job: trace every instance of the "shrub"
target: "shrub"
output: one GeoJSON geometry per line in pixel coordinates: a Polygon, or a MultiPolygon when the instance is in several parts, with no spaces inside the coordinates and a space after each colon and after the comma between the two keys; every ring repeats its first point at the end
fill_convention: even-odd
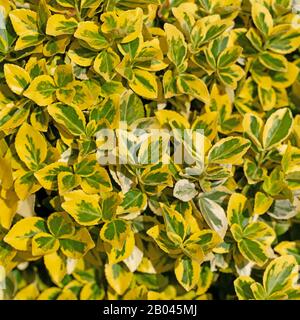
{"type": "Polygon", "coordinates": [[[0,0],[0,29],[1,79],[0,94],[0,265],[6,276],[6,289],[1,291],[4,299],[299,299],[300,293],[297,283],[300,254],[300,114],[300,79],[299,72],[300,20],[293,0],[192,0],[188,1],[132,0],[0,0]],[[175,158],[179,145],[184,154],[175,158]]]}

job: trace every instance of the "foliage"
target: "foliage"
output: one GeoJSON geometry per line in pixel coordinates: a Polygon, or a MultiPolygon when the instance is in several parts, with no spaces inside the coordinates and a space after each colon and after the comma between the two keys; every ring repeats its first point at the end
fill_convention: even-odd
{"type": "Polygon", "coordinates": [[[300,72],[300,18],[291,0],[51,0],[0,0],[0,264],[6,271],[6,289],[1,292],[4,299],[74,300],[83,299],[299,299],[298,268],[300,261],[300,72]],[[147,150],[162,148],[164,138],[148,139],[151,129],[177,129],[171,144],[182,141],[181,130],[203,131],[203,155],[195,151],[197,147],[191,137],[192,146],[184,145],[194,163],[175,163],[163,150],[155,163],[147,163],[147,150]],[[118,141],[129,150],[129,162],[122,164],[100,162],[105,153],[123,155],[121,147],[111,149],[100,129],[119,129],[122,122],[126,122],[131,133],[138,129],[146,129],[146,137],[116,135],[118,141]]]}

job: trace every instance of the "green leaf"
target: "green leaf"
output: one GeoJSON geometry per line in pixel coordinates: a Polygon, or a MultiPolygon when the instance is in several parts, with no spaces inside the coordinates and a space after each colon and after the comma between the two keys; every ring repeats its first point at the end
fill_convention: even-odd
{"type": "Polygon", "coordinates": [[[24,171],[22,172],[18,172],[18,176],[15,181],[14,188],[17,195],[21,200],[25,200],[27,198],[33,193],[40,189],[40,186],[38,185],[33,172],[31,171],[24,171]]]}
{"type": "Polygon", "coordinates": [[[104,288],[100,285],[96,283],[92,282],[94,283],[86,283],[80,292],[80,299],[83,300],[103,300],[105,293],[104,288]]]}
{"type": "Polygon", "coordinates": [[[246,177],[249,184],[254,184],[260,181],[265,180],[263,179],[267,176],[267,172],[266,168],[259,166],[257,162],[253,159],[249,158],[246,158],[244,162],[244,172],[246,177]]]}
{"type": "Polygon", "coordinates": [[[60,172],[57,177],[58,187],[59,192],[62,196],[65,193],[70,191],[76,187],[80,184],[80,178],[76,175],[72,173],[68,172],[60,172]]]}
{"type": "Polygon", "coordinates": [[[46,0],[42,0],[40,1],[39,2],[38,9],[37,22],[38,28],[41,33],[45,33],[47,21],[51,15],[51,13],[48,7],[47,6],[46,0]]]}
{"type": "Polygon", "coordinates": [[[143,173],[143,175],[141,177],[144,184],[148,186],[156,186],[165,184],[169,185],[172,183],[170,183],[171,178],[169,170],[167,170],[166,166],[165,168],[161,168],[155,169],[148,167],[143,173]]]}
{"type": "Polygon", "coordinates": [[[300,36],[297,28],[294,28],[292,24],[280,24],[276,26],[275,26],[272,31],[269,38],[267,45],[269,49],[276,53],[281,54],[288,54],[294,51],[298,48],[299,48],[300,42],[300,36]]]}
{"type": "Polygon", "coordinates": [[[95,170],[97,163],[96,159],[92,156],[91,157],[87,157],[83,159],[78,163],[74,165],[74,172],[78,175],[82,177],[87,177],[93,174],[95,170]]]}
{"type": "Polygon", "coordinates": [[[112,190],[112,186],[110,178],[105,168],[100,167],[97,163],[93,171],[90,175],[84,176],[81,177],[81,185],[83,190],[87,193],[97,193],[101,191],[102,192],[108,192],[112,190]]]}
{"type": "Polygon", "coordinates": [[[162,210],[162,215],[163,215],[166,227],[166,231],[168,236],[174,243],[179,244],[183,242],[186,236],[187,230],[187,224],[181,214],[175,210],[162,203],[161,202],[160,206],[162,210]]]}
{"type": "Polygon", "coordinates": [[[158,96],[158,87],[157,80],[154,74],[147,71],[138,69],[134,69],[134,75],[132,81],[129,82],[129,85],[132,90],[139,95],[147,99],[156,99],[158,96]]]}
{"type": "Polygon", "coordinates": [[[101,75],[107,81],[113,78],[114,73],[115,75],[115,70],[116,66],[120,63],[120,59],[119,57],[112,49],[108,48],[107,50],[104,50],[98,54],[94,62],[94,67],[95,71],[101,75]]]}
{"type": "Polygon", "coordinates": [[[24,34],[27,34],[31,32],[37,32],[37,15],[34,11],[26,9],[17,9],[9,12],[9,16],[12,23],[14,29],[16,33],[20,36],[24,34]]]}
{"type": "Polygon", "coordinates": [[[115,95],[107,98],[98,106],[92,109],[90,116],[91,120],[99,121],[104,119],[107,120],[111,127],[114,127],[118,119],[118,114],[119,116],[118,109],[118,100],[116,96],[115,95]]]}
{"type": "Polygon", "coordinates": [[[256,282],[250,277],[246,276],[240,276],[234,281],[234,285],[235,291],[240,301],[241,300],[253,300],[254,298],[251,288],[251,285],[256,282]]]}
{"type": "Polygon", "coordinates": [[[68,236],[68,238],[61,239],[60,242],[60,246],[62,251],[68,258],[75,259],[79,259],[83,257],[88,251],[95,247],[95,243],[93,241],[89,232],[86,228],[81,228],[72,236],[68,236]]]}
{"type": "Polygon", "coordinates": [[[80,45],[79,42],[73,41],[67,53],[68,57],[70,58],[72,62],[80,66],[85,67],[91,66],[93,63],[96,53],[93,51],[80,45]]]}
{"type": "Polygon", "coordinates": [[[45,138],[37,131],[33,127],[26,123],[24,123],[18,131],[16,138],[15,143],[16,150],[21,160],[25,163],[28,168],[33,170],[37,170],[46,158],[47,154],[47,144],[45,138]]]}
{"type": "Polygon", "coordinates": [[[175,268],[175,274],[178,281],[183,288],[187,291],[189,291],[194,288],[199,280],[200,274],[200,267],[199,263],[193,260],[186,256],[181,256],[183,257],[179,257],[176,261],[175,268]]]}
{"type": "Polygon", "coordinates": [[[291,288],[297,279],[298,275],[298,266],[295,258],[289,255],[285,255],[274,260],[268,265],[264,273],[263,280],[264,287],[269,298],[279,293],[285,293],[287,289],[291,288]]]}
{"type": "Polygon", "coordinates": [[[127,238],[129,233],[131,232],[129,224],[125,221],[120,219],[115,219],[110,222],[106,222],[102,228],[100,232],[100,236],[103,241],[105,241],[109,243],[114,247],[118,248],[122,248],[127,238]]]}
{"type": "Polygon", "coordinates": [[[120,213],[131,213],[145,210],[145,209],[147,205],[147,196],[142,192],[138,189],[132,189],[125,193],[124,198],[120,205],[120,213]]]}
{"type": "Polygon", "coordinates": [[[26,105],[21,105],[19,109],[19,107],[11,106],[4,107],[0,112],[0,126],[1,130],[12,129],[13,129],[19,126],[26,121],[30,112],[30,104],[24,104],[26,105]]]}
{"type": "Polygon", "coordinates": [[[32,240],[32,254],[35,256],[39,256],[49,254],[54,252],[58,250],[59,246],[59,242],[56,238],[51,235],[47,233],[42,232],[35,235],[32,240]]]}
{"type": "Polygon", "coordinates": [[[46,189],[49,190],[57,190],[58,186],[58,177],[59,173],[65,172],[70,173],[72,171],[70,167],[64,163],[60,162],[56,162],[51,164],[50,164],[39,170],[34,174],[39,183],[46,189]]]}
{"type": "Polygon", "coordinates": [[[38,217],[29,217],[21,220],[14,224],[7,234],[4,238],[4,241],[16,249],[22,251],[29,250],[31,245],[32,238],[37,234],[41,232],[46,232],[46,223],[42,218],[38,217]]]}
{"type": "Polygon", "coordinates": [[[251,283],[251,288],[253,295],[254,296],[256,300],[266,300],[266,293],[264,287],[259,283],[253,283],[252,285],[251,283]]]}
{"type": "Polygon", "coordinates": [[[283,241],[276,245],[276,246],[274,249],[276,252],[283,256],[285,255],[289,255],[294,256],[298,264],[299,264],[300,260],[300,245],[299,241],[283,241]]]}
{"type": "Polygon", "coordinates": [[[245,74],[242,68],[239,66],[235,64],[228,67],[220,69],[218,73],[219,78],[222,83],[226,86],[228,86],[233,89],[236,89],[239,81],[243,78],[245,74]]]}
{"type": "Polygon", "coordinates": [[[178,244],[174,243],[168,236],[164,225],[159,224],[151,228],[147,231],[147,234],[154,239],[157,244],[160,248],[160,249],[169,254],[169,253],[173,254],[177,254],[181,252],[181,250],[178,244]]]}
{"type": "Polygon", "coordinates": [[[276,91],[272,88],[266,89],[262,87],[259,87],[258,90],[258,94],[260,102],[263,107],[264,110],[267,111],[271,110],[275,107],[276,103],[276,99],[277,99],[276,95],[276,91]]]}
{"type": "Polygon", "coordinates": [[[69,84],[73,82],[74,79],[73,74],[73,70],[71,65],[60,65],[56,67],[54,76],[54,80],[57,86],[61,88],[61,87],[65,87],[69,84]]]}
{"type": "Polygon", "coordinates": [[[76,31],[74,35],[74,37],[84,41],[92,48],[96,50],[100,50],[106,48],[108,45],[108,43],[104,36],[101,34],[99,26],[95,22],[89,21],[84,21],[79,23],[76,31]]]}
{"type": "Polygon", "coordinates": [[[254,262],[260,266],[264,265],[268,259],[268,257],[264,246],[260,243],[254,240],[246,239],[244,239],[238,243],[239,250],[240,250],[244,257],[250,261],[254,262]]]}
{"type": "Polygon", "coordinates": [[[245,227],[249,219],[249,211],[248,213],[246,202],[247,204],[247,199],[244,195],[237,193],[233,193],[230,197],[227,210],[227,215],[228,221],[230,225],[237,224],[241,227],[245,227]]]}
{"type": "Polygon", "coordinates": [[[209,152],[208,158],[211,163],[228,164],[233,164],[240,161],[241,157],[246,153],[250,146],[250,141],[246,139],[239,137],[230,137],[222,139],[213,146],[209,152]]]}
{"type": "Polygon", "coordinates": [[[66,260],[64,256],[58,251],[59,252],[54,252],[50,254],[44,256],[44,260],[45,266],[53,282],[57,284],[61,283],[62,280],[67,273],[66,266],[66,260]]]}
{"type": "Polygon", "coordinates": [[[228,223],[226,217],[226,215],[224,210],[221,206],[211,199],[200,196],[198,200],[199,209],[208,225],[219,234],[222,239],[224,237],[228,227],[228,223]]]}
{"type": "Polygon", "coordinates": [[[276,54],[268,52],[264,52],[259,55],[259,59],[262,64],[266,67],[271,70],[282,72],[286,72],[287,70],[287,63],[288,63],[285,57],[279,54],[276,54]]]}
{"type": "Polygon", "coordinates": [[[202,80],[198,78],[194,75],[188,74],[182,74],[178,77],[177,82],[177,84],[178,88],[181,93],[187,94],[205,103],[209,103],[210,99],[210,96],[206,85],[202,80]]]}
{"type": "Polygon", "coordinates": [[[15,50],[18,51],[26,49],[32,47],[36,46],[42,43],[44,39],[44,36],[34,32],[35,33],[24,34],[26,35],[21,35],[18,39],[15,45],[15,50]]]}
{"type": "Polygon", "coordinates": [[[5,64],[4,67],[4,73],[6,82],[9,87],[12,91],[18,95],[21,95],[25,89],[26,89],[29,84],[31,80],[29,75],[27,71],[20,67],[16,65],[12,64],[5,64]]]}
{"type": "Polygon", "coordinates": [[[46,75],[41,75],[37,77],[30,83],[30,84],[26,91],[24,92],[24,96],[32,100],[36,103],[41,106],[45,106],[50,104],[54,102],[55,100],[55,96],[56,88],[55,84],[53,80],[50,76],[46,75]]]}
{"type": "Polygon", "coordinates": [[[77,23],[76,19],[72,18],[73,17],[67,18],[61,14],[54,14],[49,18],[47,22],[46,33],[48,35],[55,36],[55,37],[63,35],[72,35],[77,27],[78,23],[77,23]]]}
{"type": "Polygon", "coordinates": [[[62,125],[66,127],[69,132],[74,135],[80,135],[85,134],[85,129],[86,121],[83,112],[77,107],[64,104],[60,103],[56,103],[49,106],[48,107],[48,111],[52,118],[57,122],[62,125]]]}
{"type": "Polygon", "coordinates": [[[275,167],[272,171],[269,176],[265,177],[265,179],[262,186],[264,191],[272,196],[276,196],[277,195],[282,191],[285,186],[284,179],[284,175],[280,168],[281,167],[275,167]]]}
{"type": "Polygon", "coordinates": [[[111,221],[115,216],[117,212],[117,209],[120,204],[122,200],[122,199],[118,193],[114,192],[110,192],[108,193],[104,193],[101,195],[101,199],[102,217],[104,221],[111,221]]]}
{"type": "Polygon", "coordinates": [[[170,24],[165,24],[164,27],[166,33],[168,45],[168,57],[176,66],[178,68],[182,67],[183,64],[185,60],[187,53],[187,45],[184,38],[183,34],[174,26],[170,24]]]}
{"type": "Polygon", "coordinates": [[[126,90],[121,97],[120,104],[120,121],[124,121],[125,122],[129,125],[131,125],[134,121],[144,117],[145,115],[144,107],[142,102],[140,98],[134,93],[130,90],[126,90]]]}
{"type": "Polygon", "coordinates": [[[230,66],[235,63],[240,56],[242,52],[242,48],[237,46],[233,46],[233,47],[228,48],[222,52],[218,58],[217,64],[218,68],[225,68],[230,66]]]}
{"type": "Polygon", "coordinates": [[[267,224],[265,222],[259,221],[255,221],[257,222],[253,222],[249,223],[243,231],[243,238],[247,237],[246,238],[259,241],[260,242],[266,246],[270,246],[276,237],[274,230],[267,224]]]}
{"type": "Polygon", "coordinates": [[[290,109],[284,108],[276,111],[269,117],[265,125],[263,132],[263,146],[265,150],[269,150],[277,145],[286,139],[290,134],[293,122],[293,118],[290,109]]]}
{"type": "Polygon", "coordinates": [[[258,51],[262,51],[263,49],[263,44],[262,39],[258,31],[254,28],[250,28],[246,34],[247,39],[250,41],[254,48],[258,51]]]}
{"type": "Polygon", "coordinates": [[[271,15],[268,9],[262,4],[258,2],[254,1],[253,0],[252,7],[252,17],[254,22],[256,26],[262,34],[266,37],[269,35],[272,30],[273,26],[273,20],[271,15]]]}
{"type": "Polygon", "coordinates": [[[125,267],[120,264],[106,264],[105,267],[105,275],[107,280],[109,284],[119,295],[123,295],[125,292],[129,287],[133,278],[133,274],[126,269],[125,267]]]}
{"type": "Polygon", "coordinates": [[[108,242],[104,242],[104,246],[108,256],[108,260],[110,264],[115,264],[125,260],[126,259],[132,254],[134,248],[135,242],[135,240],[134,233],[130,231],[127,235],[125,240],[124,241],[122,246],[121,247],[117,246],[119,245],[113,246],[108,242]]]}
{"type": "Polygon", "coordinates": [[[74,191],[64,195],[65,201],[62,205],[63,209],[71,215],[75,220],[78,224],[85,226],[97,225],[102,217],[102,213],[99,204],[99,197],[96,195],[86,195],[83,191],[79,190],[78,191],[74,191]]]}
{"type": "Polygon", "coordinates": [[[47,220],[47,225],[49,230],[55,238],[62,238],[72,236],[75,232],[75,227],[73,222],[71,218],[65,213],[59,213],[61,212],[57,213],[54,213],[49,216],[47,220]]]}
{"type": "Polygon", "coordinates": [[[257,192],[255,195],[255,200],[253,212],[256,214],[261,215],[268,211],[273,202],[273,199],[265,194],[261,192],[257,192]]]}

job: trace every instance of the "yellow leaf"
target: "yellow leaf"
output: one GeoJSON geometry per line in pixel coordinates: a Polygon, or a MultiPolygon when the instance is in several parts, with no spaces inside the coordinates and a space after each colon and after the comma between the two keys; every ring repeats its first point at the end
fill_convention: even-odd
{"type": "Polygon", "coordinates": [[[243,227],[245,223],[246,220],[247,222],[247,213],[246,209],[247,197],[246,198],[243,194],[235,193],[230,196],[230,197],[227,210],[227,218],[230,225],[237,224],[243,227]]]}
{"type": "Polygon", "coordinates": [[[31,10],[25,9],[17,9],[10,12],[9,15],[10,18],[15,31],[19,36],[33,32],[37,32],[37,13],[31,10]]]}
{"type": "Polygon", "coordinates": [[[67,53],[68,57],[70,58],[72,62],[79,65],[80,66],[87,67],[92,65],[95,57],[96,53],[81,46],[78,41],[73,41],[67,53]]]}
{"type": "Polygon", "coordinates": [[[177,81],[177,85],[179,89],[180,92],[191,96],[207,104],[210,102],[210,96],[206,85],[202,80],[198,78],[194,75],[188,74],[182,74],[178,77],[177,81]]]}
{"type": "Polygon", "coordinates": [[[157,80],[154,74],[147,71],[138,69],[134,69],[134,73],[133,80],[129,82],[129,87],[139,95],[147,99],[156,99],[158,96],[158,87],[157,80]]]}
{"type": "Polygon", "coordinates": [[[107,81],[113,78],[115,71],[116,66],[120,63],[120,59],[118,55],[110,48],[107,48],[109,49],[103,51],[98,54],[94,62],[93,66],[96,72],[100,74],[107,81]]]}
{"type": "Polygon", "coordinates": [[[47,269],[51,278],[55,284],[59,285],[65,276],[67,272],[66,266],[66,262],[58,252],[54,252],[52,253],[44,256],[44,262],[47,269]]]}
{"type": "Polygon", "coordinates": [[[118,249],[121,249],[124,245],[128,236],[128,234],[132,232],[130,228],[130,225],[124,220],[119,219],[115,219],[113,220],[105,223],[100,232],[100,236],[102,240],[107,242],[118,249]]]}
{"type": "Polygon", "coordinates": [[[190,125],[187,119],[176,111],[168,110],[160,110],[155,112],[156,117],[161,125],[165,125],[169,124],[171,120],[175,120],[185,128],[188,129],[190,128],[190,125]]]}
{"type": "Polygon", "coordinates": [[[16,65],[12,64],[5,64],[4,67],[4,73],[6,82],[10,89],[15,93],[19,95],[21,95],[25,89],[26,89],[29,84],[31,80],[29,75],[27,71],[26,71],[22,68],[16,65]]]}
{"type": "Polygon", "coordinates": [[[41,256],[47,254],[49,254],[58,250],[59,246],[59,241],[56,239],[50,234],[45,232],[42,232],[35,235],[32,240],[32,254],[35,256],[41,256]]]}
{"type": "Polygon", "coordinates": [[[79,259],[83,257],[87,252],[93,248],[94,248],[95,244],[91,237],[90,233],[89,232],[86,228],[81,228],[75,233],[76,234],[68,237],[69,238],[60,239],[60,247],[65,256],[66,256],[72,259],[79,259]]]}
{"type": "Polygon", "coordinates": [[[26,123],[24,123],[19,130],[16,137],[15,143],[15,147],[19,157],[25,163],[28,168],[33,170],[37,170],[42,163],[43,163],[46,158],[47,154],[47,144],[45,138],[37,131],[33,127],[26,123]]]}
{"type": "Polygon", "coordinates": [[[20,200],[24,200],[29,196],[39,190],[41,187],[37,182],[32,171],[25,171],[21,169],[16,172],[16,179],[14,184],[14,188],[16,193],[20,200]]]}
{"type": "Polygon", "coordinates": [[[66,15],[58,14],[54,14],[47,20],[46,33],[46,34],[57,37],[56,36],[73,34],[76,28],[78,23],[77,23],[76,19],[72,18],[73,17],[67,18],[64,16],[66,15]]]}
{"type": "Polygon", "coordinates": [[[37,300],[52,300],[54,299],[60,294],[61,290],[62,289],[55,287],[51,287],[53,288],[48,288],[46,289],[38,296],[37,300]]]}
{"type": "Polygon", "coordinates": [[[184,256],[181,256],[183,257],[179,257],[176,261],[175,268],[175,274],[178,281],[181,285],[186,291],[189,291],[195,287],[199,280],[200,274],[200,266],[199,262],[193,260],[188,257],[184,256]]]}
{"type": "Polygon", "coordinates": [[[37,77],[32,81],[30,85],[24,93],[25,94],[23,95],[32,100],[40,106],[45,106],[49,105],[55,101],[55,94],[56,88],[55,84],[53,80],[50,76],[46,75],[42,75],[37,77]]]}
{"type": "Polygon", "coordinates": [[[177,68],[181,68],[184,63],[187,53],[187,45],[185,41],[184,36],[181,31],[178,30],[174,25],[166,23],[164,26],[165,31],[168,45],[168,58],[175,64],[177,68]]]}
{"type": "Polygon", "coordinates": [[[263,278],[263,284],[267,294],[271,299],[272,295],[276,296],[279,292],[281,294],[285,293],[285,291],[294,287],[297,281],[298,275],[298,264],[294,256],[290,255],[285,255],[280,257],[273,260],[267,267],[264,273],[263,278]]]}
{"type": "Polygon", "coordinates": [[[3,240],[18,250],[24,251],[29,250],[31,242],[32,237],[37,234],[45,230],[45,222],[42,218],[36,217],[29,217],[23,219],[19,221],[13,226],[3,240]]]}
{"type": "Polygon", "coordinates": [[[253,1],[252,6],[252,17],[254,22],[256,26],[262,34],[266,37],[269,35],[273,28],[273,21],[272,16],[268,9],[262,4],[257,1],[253,1]]]}
{"type": "Polygon", "coordinates": [[[143,23],[143,10],[139,7],[135,7],[137,8],[133,10],[123,11],[123,12],[119,14],[118,23],[118,27],[121,32],[122,33],[126,36],[122,38],[122,43],[127,43],[134,40],[142,33],[143,23]]]}
{"type": "Polygon", "coordinates": [[[84,286],[80,292],[80,300],[103,300],[104,296],[105,296],[105,292],[103,287],[94,282],[92,282],[84,285],[84,286]]]}
{"type": "Polygon", "coordinates": [[[91,21],[83,21],[85,22],[80,22],[76,31],[74,35],[74,37],[84,41],[92,48],[98,50],[105,49],[108,45],[108,43],[105,37],[101,34],[100,30],[100,26],[95,22],[91,21]]]}
{"type": "Polygon", "coordinates": [[[261,192],[257,192],[255,195],[254,210],[254,214],[262,215],[262,214],[266,213],[271,206],[273,202],[273,198],[268,196],[265,194],[261,192]]]}
{"type": "Polygon", "coordinates": [[[105,267],[105,275],[107,280],[109,284],[119,295],[123,295],[125,292],[129,287],[133,278],[133,273],[130,272],[127,268],[120,264],[106,264],[105,267]]]}
{"type": "Polygon", "coordinates": [[[70,192],[64,195],[65,201],[62,206],[75,220],[75,221],[81,225],[88,226],[94,225],[98,224],[102,216],[102,212],[99,206],[99,202],[100,198],[98,195],[89,195],[85,194],[81,189],[76,191],[70,192]]]}
{"type": "Polygon", "coordinates": [[[14,191],[9,191],[6,196],[6,198],[1,198],[0,196],[0,206],[1,210],[0,219],[0,225],[4,228],[9,230],[11,226],[14,217],[17,211],[18,205],[18,200],[19,200],[17,196],[14,191]]]}
{"type": "Polygon", "coordinates": [[[108,256],[109,264],[115,264],[120,262],[124,260],[130,256],[131,255],[135,245],[135,239],[134,234],[132,231],[128,233],[123,245],[123,246],[120,250],[116,247],[111,246],[108,242],[105,242],[104,247],[106,252],[108,256]]]}
{"type": "Polygon", "coordinates": [[[22,289],[15,295],[14,300],[34,300],[38,297],[39,293],[36,282],[31,284],[22,289]]]}
{"type": "Polygon", "coordinates": [[[11,162],[10,159],[0,157],[0,173],[1,187],[7,190],[10,189],[13,183],[12,168],[11,162]]]}

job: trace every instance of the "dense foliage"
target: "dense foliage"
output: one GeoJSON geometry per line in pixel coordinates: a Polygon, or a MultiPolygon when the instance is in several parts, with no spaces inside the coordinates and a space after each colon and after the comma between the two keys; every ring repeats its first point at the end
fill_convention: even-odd
{"type": "Polygon", "coordinates": [[[300,261],[300,54],[300,19],[296,2],[289,0],[0,0],[0,260],[1,274],[6,274],[6,289],[0,292],[5,299],[299,299],[298,268],[300,261]],[[163,148],[162,137],[150,140],[151,129],[186,130],[191,133],[189,146],[180,133],[171,138],[171,143],[182,142],[194,162],[175,163],[163,148]],[[118,129],[124,121],[128,125],[129,135],[115,134],[119,145],[112,147],[101,133],[101,129],[118,129]],[[112,154],[122,157],[125,145],[130,154],[127,163],[102,163],[103,155],[112,154]],[[193,133],[203,131],[203,155],[198,152],[193,133]],[[155,163],[146,162],[149,149],[162,151],[155,163]],[[145,134],[138,136],[133,133],[138,129],[145,129],[145,134]]]}

